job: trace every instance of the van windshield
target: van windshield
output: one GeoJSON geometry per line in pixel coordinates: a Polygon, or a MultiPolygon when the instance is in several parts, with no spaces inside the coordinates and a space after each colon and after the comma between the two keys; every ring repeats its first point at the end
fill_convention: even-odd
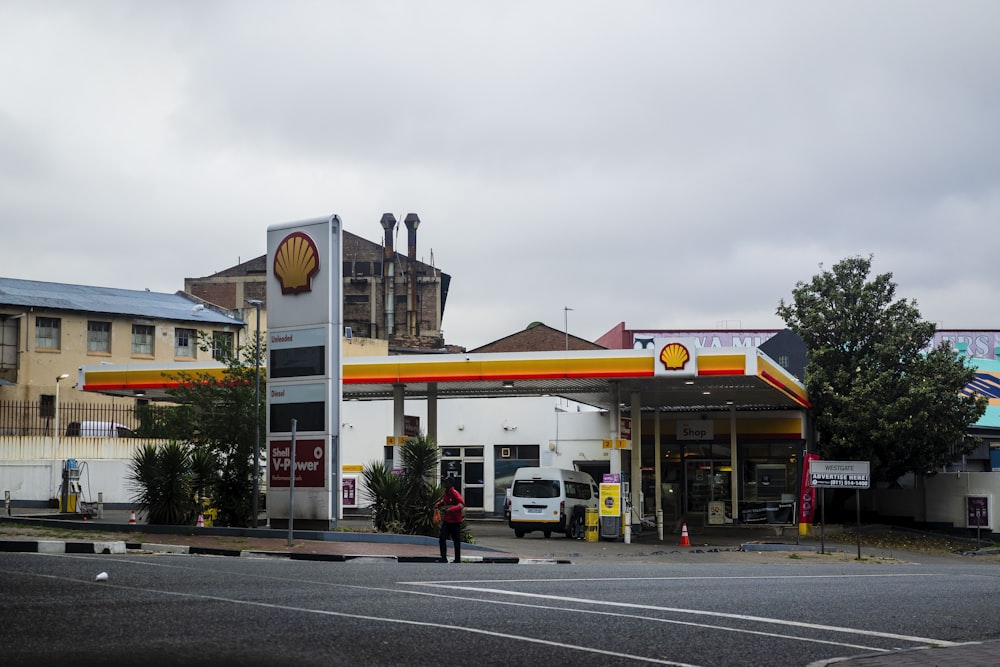
{"type": "Polygon", "coordinates": [[[559,497],[560,493],[559,481],[555,480],[519,480],[514,482],[512,496],[520,498],[554,498],[559,497]]]}

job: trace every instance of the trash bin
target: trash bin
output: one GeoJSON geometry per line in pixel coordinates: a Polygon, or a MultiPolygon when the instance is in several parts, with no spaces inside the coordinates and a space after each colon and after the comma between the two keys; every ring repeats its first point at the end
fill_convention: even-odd
{"type": "Polygon", "coordinates": [[[587,542],[597,542],[599,539],[599,510],[596,508],[586,508],[585,517],[585,538],[587,542]]]}

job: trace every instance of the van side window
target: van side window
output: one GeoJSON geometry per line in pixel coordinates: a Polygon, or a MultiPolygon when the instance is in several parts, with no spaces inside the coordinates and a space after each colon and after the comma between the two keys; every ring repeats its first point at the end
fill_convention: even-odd
{"type": "Polygon", "coordinates": [[[588,500],[592,497],[591,490],[589,485],[575,482],[566,482],[566,494],[568,498],[583,500],[588,500]]]}

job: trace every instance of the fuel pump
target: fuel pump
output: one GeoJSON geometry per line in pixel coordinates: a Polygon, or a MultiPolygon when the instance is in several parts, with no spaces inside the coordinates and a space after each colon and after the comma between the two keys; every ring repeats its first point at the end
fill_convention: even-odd
{"type": "Polygon", "coordinates": [[[631,523],[631,505],[629,497],[629,489],[628,478],[625,473],[604,474],[603,480],[600,486],[600,500],[599,513],[601,538],[617,540],[622,538],[625,533],[627,523],[631,523]]]}
{"type": "Polygon", "coordinates": [[[81,491],[80,480],[80,469],[76,459],[71,458],[64,461],[62,476],[62,485],[60,499],[60,511],[64,513],[75,513],[77,510],[77,505],[81,491]]]}

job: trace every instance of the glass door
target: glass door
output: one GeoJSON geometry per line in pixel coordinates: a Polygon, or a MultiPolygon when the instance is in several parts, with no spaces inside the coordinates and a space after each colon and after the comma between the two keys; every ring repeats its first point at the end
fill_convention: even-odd
{"type": "Polygon", "coordinates": [[[686,463],[686,512],[691,513],[706,513],[708,509],[708,503],[712,501],[727,501],[731,499],[731,480],[732,470],[728,461],[724,464],[707,459],[688,459],[686,463]]]}

